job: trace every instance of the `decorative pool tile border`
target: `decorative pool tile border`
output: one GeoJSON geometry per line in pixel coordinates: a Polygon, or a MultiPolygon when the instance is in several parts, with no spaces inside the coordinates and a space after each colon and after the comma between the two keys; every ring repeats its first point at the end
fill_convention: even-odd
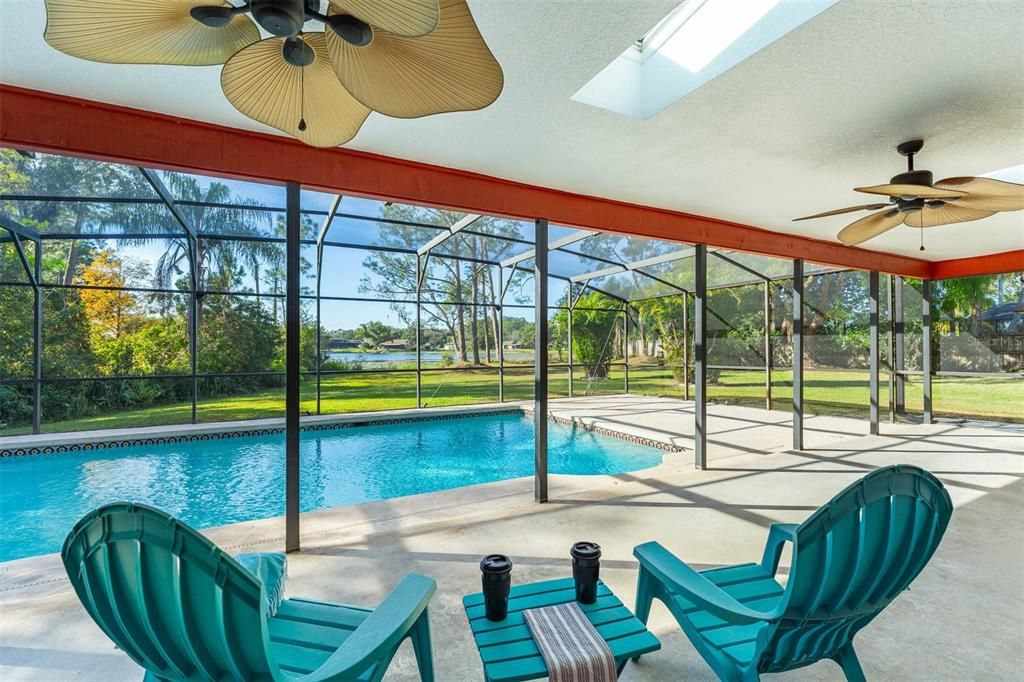
{"type": "MultiPolygon", "coordinates": [[[[114,448],[188,442],[196,442],[281,434],[285,432],[284,426],[267,428],[231,430],[223,432],[184,434],[128,439],[0,449],[0,457],[49,454],[110,449],[114,448]]],[[[517,408],[450,413],[446,414],[407,416],[376,419],[371,418],[356,420],[301,425],[300,431],[307,432],[419,422],[474,418],[487,416],[532,414],[532,410],[517,408]]],[[[564,417],[548,416],[557,423],[598,433],[630,442],[671,452],[682,452],[683,447],[639,436],[631,435],[564,417]]]]}
{"type": "Polygon", "coordinates": [[[549,419],[560,424],[582,429],[637,444],[673,453],[683,452],[687,449],[682,446],[641,436],[628,434],[592,424],[579,420],[551,415],[549,415],[549,419]]]}
{"type": "MultiPolygon", "coordinates": [[[[185,442],[195,442],[283,434],[285,430],[284,426],[254,429],[234,429],[221,432],[191,433],[128,439],[0,449],[0,457],[60,453],[110,449],[112,448],[185,442]]],[[[369,418],[365,419],[307,424],[300,425],[300,431],[306,432],[396,424],[407,422],[416,422],[471,418],[486,416],[515,414],[520,416],[525,412],[520,408],[509,408],[498,410],[489,410],[422,415],[381,419],[369,418]]]]}

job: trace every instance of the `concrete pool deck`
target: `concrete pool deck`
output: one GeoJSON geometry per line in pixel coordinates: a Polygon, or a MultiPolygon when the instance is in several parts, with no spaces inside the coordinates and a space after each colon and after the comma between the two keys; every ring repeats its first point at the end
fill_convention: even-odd
{"type": "MultiPolygon", "coordinates": [[[[758,559],[770,522],[798,522],[845,485],[879,465],[909,463],[925,467],[944,480],[957,508],[942,546],[912,588],[857,637],[857,648],[869,679],[1016,680],[1024,660],[1019,638],[1024,626],[1024,439],[1019,432],[937,425],[883,425],[881,436],[862,436],[867,424],[852,420],[810,419],[806,451],[788,451],[787,414],[747,408],[710,406],[709,471],[693,472],[690,452],[669,452],[659,467],[615,476],[552,476],[550,504],[533,504],[531,479],[520,479],[303,514],[303,551],[290,557],[289,595],[367,605],[376,605],[408,570],[435,577],[439,591],[430,606],[438,680],[480,680],[482,671],[461,606],[461,595],[479,590],[478,558],[498,550],[514,557],[516,583],[566,576],[568,545],[579,539],[596,539],[605,548],[602,577],[631,607],[637,578],[632,546],[655,538],[700,568],[758,559]]],[[[0,679],[137,680],[141,671],[109,642],[78,605],[55,555],[0,563],[0,679]]],[[[685,402],[617,397],[551,401],[555,416],[612,423],[683,442],[692,426],[685,402]]],[[[651,628],[663,640],[663,650],[627,667],[623,680],[713,679],[711,673],[660,605],[655,606],[651,628]]],[[[210,529],[207,534],[230,551],[275,550],[282,545],[283,519],[271,519],[210,529]]],[[[404,644],[385,680],[416,680],[411,650],[404,644]]],[[[804,680],[840,679],[837,666],[825,661],[783,677],[804,680]]]]}

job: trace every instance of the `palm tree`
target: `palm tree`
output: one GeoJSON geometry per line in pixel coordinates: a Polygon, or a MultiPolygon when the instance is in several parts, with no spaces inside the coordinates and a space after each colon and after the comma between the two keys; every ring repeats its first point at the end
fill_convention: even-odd
{"type": "MultiPolygon", "coordinates": [[[[174,173],[167,175],[169,189],[179,202],[179,207],[198,236],[195,263],[195,280],[200,291],[214,282],[220,287],[228,289],[245,274],[245,266],[255,275],[257,299],[259,295],[259,272],[261,267],[274,267],[284,260],[280,244],[245,238],[259,235],[261,227],[270,227],[272,214],[262,209],[262,205],[251,199],[234,200],[229,186],[212,181],[204,189],[193,176],[174,173]],[[208,237],[230,237],[225,239],[208,237]]],[[[154,276],[157,285],[166,288],[174,288],[181,276],[189,272],[189,243],[185,238],[172,241],[171,247],[157,261],[154,276]]],[[[197,324],[201,319],[202,300],[201,294],[196,305],[197,324]]]]}
{"type": "Polygon", "coordinates": [[[970,321],[970,333],[976,337],[981,336],[982,312],[992,304],[992,296],[995,276],[979,276],[947,280],[942,283],[937,307],[950,318],[950,325],[958,332],[962,331],[964,321],[970,321]]]}

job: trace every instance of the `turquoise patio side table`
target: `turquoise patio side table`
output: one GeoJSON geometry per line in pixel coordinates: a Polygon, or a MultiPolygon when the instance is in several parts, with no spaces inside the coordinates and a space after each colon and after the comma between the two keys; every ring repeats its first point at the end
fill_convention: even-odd
{"type": "MultiPolygon", "coordinates": [[[[547,667],[526,625],[522,610],[565,603],[575,600],[574,582],[569,578],[514,586],[510,591],[508,617],[498,623],[485,618],[482,592],[464,596],[463,602],[474,638],[484,666],[484,677],[487,682],[518,682],[543,678],[548,675],[547,667]]],[[[578,604],[600,635],[604,638],[616,660],[619,674],[629,659],[660,649],[660,642],[611,591],[604,583],[599,581],[597,600],[592,604],[578,604]]]]}

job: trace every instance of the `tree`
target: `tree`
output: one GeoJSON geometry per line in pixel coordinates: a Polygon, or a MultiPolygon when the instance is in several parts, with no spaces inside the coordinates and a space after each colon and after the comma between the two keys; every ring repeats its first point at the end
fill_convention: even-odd
{"type": "MultiPolygon", "coordinates": [[[[619,310],[609,308],[609,298],[600,292],[592,291],[580,296],[572,315],[572,351],[576,360],[583,366],[588,378],[607,378],[610,361],[621,355],[618,331],[619,310]]],[[[568,329],[568,311],[564,308],[559,308],[554,317],[554,324],[563,329],[568,329]]]]}
{"type": "MultiPolygon", "coordinates": [[[[48,155],[25,155],[0,149],[0,193],[53,195],[53,201],[0,200],[0,211],[43,233],[68,235],[69,239],[48,241],[43,253],[44,282],[78,286],[43,290],[43,369],[45,377],[80,378],[120,374],[186,374],[190,371],[189,320],[192,310],[187,296],[161,293],[139,294],[124,287],[142,285],[185,292],[191,290],[192,244],[137,167],[48,155]],[[156,239],[167,248],[151,272],[124,256],[122,248],[150,244],[156,239]],[[108,233],[122,234],[115,241],[105,238],[108,233]]],[[[197,352],[200,373],[263,372],[283,367],[283,347],[277,313],[281,298],[273,298],[273,316],[261,293],[265,285],[283,294],[283,245],[250,237],[284,235],[284,223],[255,200],[238,198],[228,184],[177,173],[161,174],[191,226],[199,232],[195,272],[200,288],[197,321],[200,338],[197,352]],[[202,290],[257,295],[246,297],[207,295],[202,290]],[[211,238],[214,233],[230,239],[211,238]]],[[[120,406],[141,407],[162,400],[190,398],[191,381],[141,379],[128,381],[51,382],[43,385],[43,409],[47,420],[80,417],[120,406]]],[[[8,232],[0,229],[0,274],[4,281],[21,281],[26,286],[0,286],[0,374],[23,379],[32,377],[32,291],[12,243],[2,243],[8,232]]],[[[202,397],[281,384],[277,377],[260,376],[251,378],[217,377],[201,379],[202,397]]],[[[0,398],[0,421],[31,417],[31,391],[17,387],[0,398]]],[[[314,367],[317,327],[304,307],[301,321],[303,369],[314,367]]],[[[309,238],[317,230],[311,217],[303,216],[303,238],[309,238]]],[[[29,261],[37,256],[31,244],[25,244],[29,261]]],[[[313,266],[303,258],[304,273],[313,266]]]]}
{"type": "Polygon", "coordinates": [[[204,312],[205,320],[200,332],[198,364],[200,373],[229,373],[262,372],[273,368],[282,348],[281,330],[261,304],[251,298],[214,297],[208,302],[204,312]]]}
{"type": "MultiPolygon", "coordinates": [[[[177,173],[166,175],[169,192],[178,199],[180,208],[194,231],[199,235],[212,234],[242,238],[260,234],[261,228],[269,229],[272,214],[261,210],[261,204],[251,199],[236,199],[227,185],[214,181],[203,187],[196,177],[177,173]]],[[[196,248],[194,268],[197,285],[202,289],[215,289],[232,290],[247,272],[244,268],[248,264],[256,286],[257,302],[259,298],[260,266],[265,263],[276,264],[283,262],[283,254],[279,244],[241,239],[209,239],[199,237],[196,248]]],[[[191,263],[189,239],[183,237],[171,241],[168,249],[157,261],[154,276],[156,284],[161,287],[191,289],[189,278],[191,263]]],[[[202,296],[197,303],[197,322],[202,325],[204,302],[202,296]]]]}
{"type": "Polygon", "coordinates": [[[992,305],[995,292],[997,276],[988,275],[947,280],[937,283],[934,303],[948,321],[946,325],[949,332],[959,332],[969,325],[970,334],[977,337],[982,335],[982,312],[992,305]]]}
{"type": "Polygon", "coordinates": [[[140,374],[187,374],[190,370],[190,362],[187,339],[181,318],[148,318],[126,341],[132,350],[133,372],[140,374]]]}
{"type": "MultiPolygon", "coordinates": [[[[171,215],[161,205],[152,203],[108,202],[96,201],[69,201],[11,202],[12,215],[20,221],[43,232],[57,232],[76,235],[62,243],[66,248],[63,270],[58,281],[65,285],[70,285],[78,273],[81,257],[92,248],[89,239],[77,235],[94,235],[98,238],[108,229],[115,232],[140,235],[140,239],[126,239],[125,243],[142,243],[145,233],[165,233],[178,229],[171,215]]],[[[41,154],[33,157],[21,157],[16,167],[28,180],[19,184],[19,189],[32,194],[74,198],[78,197],[157,198],[153,190],[140,172],[135,167],[77,158],[41,154]]]]}
{"type": "Polygon", "coordinates": [[[504,333],[506,342],[511,341],[517,345],[524,348],[532,348],[535,343],[535,324],[521,317],[510,316],[506,316],[504,320],[504,333]]]}
{"type": "Polygon", "coordinates": [[[668,296],[634,302],[633,307],[641,318],[649,321],[654,328],[651,335],[660,342],[667,363],[676,379],[681,382],[685,380],[685,369],[683,365],[684,352],[691,339],[684,335],[683,320],[683,309],[687,302],[684,296],[668,296]]]}
{"type": "MultiPolygon", "coordinates": [[[[496,279],[496,268],[490,264],[510,255],[516,243],[494,237],[519,235],[519,225],[514,221],[483,216],[461,233],[452,237],[436,249],[426,261],[420,293],[423,328],[439,328],[447,331],[460,362],[478,364],[483,356],[490,360],[497,346],[498,330],[497,304],[500,287],[496,279]]],[[[375,239],[390,251],[374,251],[364,259],[363,265],[369,273],[360,283],[360,291],[387,300],[415,298],[419,282],[416,250],[439,233],[438,228],[450,228],[465,216],[461,213],[411,206],[395,204],[381,208],[382,218],[403,223],[381,222],[375,239]]],[[[392,307],[406,323],[413,324],[415,314],[405,304],[395,303],[392,307]]]]}
{"type": "Polygon", "coordinates": [[[142,312],[141,303],[132,292],[126,291],[125,287],[138,286],[138,281],[148,275],[148,269],[141,263],[121,259],[112,250],[104,249],[91,255],[89,263],[81,269],[73,283],[91,288],[82,289],[79,294],[88,316],[93,334],[98,339],[108,339],[120,337],[130,325],[137,322],[142,312]]]}
{"type": "Polygon", "coordinates": [[[396,337],[395,329],[378,321],[373,321],[360,324],[356,331],[356,337],[363,342],[363,345],[372,349],[378,348],[385,342],[396,337]]]}
{"type": "Polygon", "coordinates": [[[79,289],[79,296],[89,323],[89,339],[94,351],[102,362],[101,370],[105,373],[128,373],[134,368],[133,353],[134,347],[129,337],[144,324],[143,306],[136,293],[124,290],[148,275],[148,269],[140,263],[120,259],[111,251],[106,249],[87,255],[88,263],[82,267],[74,282],[87,288],[79,289]]]}
{"type": "MultiPolygon", "coordinates": [[[[29,186],[29,176],[26,172],[26,166],[29,158],[12,149],[0,149],[0,189],[6,194],[13,194],[25,192],[29,186]]],[[[0,210],[13,214],[15,210],[15,202],[7,201],[1,201],[0,210]]]]}

